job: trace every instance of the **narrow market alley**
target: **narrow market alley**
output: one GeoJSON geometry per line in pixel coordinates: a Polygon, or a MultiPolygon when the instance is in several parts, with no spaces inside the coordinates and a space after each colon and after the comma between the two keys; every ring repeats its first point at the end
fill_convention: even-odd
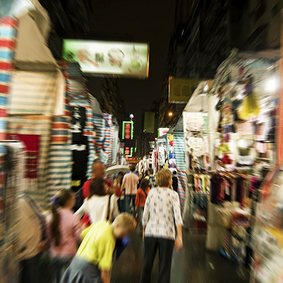
{"type": "MultiPolygon", "coordinates": [[[[174,251],[172,267],[171,283],[249,283],[249,275],[247,269],[245,269],[246,280],[242,279],[237,275],[237,265],[229,261],[218,253],[207,251],[205,247],[205,234],[192,234],[184,228],[184,247],[178,253],[174,251]]],[[[138,283],[143,263],[143,244],[142,239],[136,231],[131,237],[130,245],[125,250],[122,254],[119,260],[114,262],[112,273],[112,283],[138,283]]],[[[48,267],[49,261],[45,255],[42,260],[40,275],[42,275],[38,282],[47,283],[51,282],[49,269],[48,267]]],[[[152,278],[152,282],[157,282],[158,274],[158,255],[153,266],[152,278]]]]}
{"type": "MultiPolygon", "coordinates": [[[[205,234],[197,234],[191,235],[188,231],[184,230],[184,246],[182,250],[177,253],[174,251],[172,267],[171,283],[244,283],[249,282],[249,276],[246,272],[246,280],[239,278],[237,274],[237,266],[220,255],[214,252],[208,252],[205,248],[205,234]]],[[[139,282],[139,278],[142,266],[143,258],[143,245],[141,237],[134,234],[131,239],[130,245],[121,256],[120,260],[116,262],[115,261],[112,272],[112,283],[135,283],[139,282]]],[[[158,274],[158,260],[156,259],[153,267],[152,278],[152,282],[157,282],[158,274]]]]}

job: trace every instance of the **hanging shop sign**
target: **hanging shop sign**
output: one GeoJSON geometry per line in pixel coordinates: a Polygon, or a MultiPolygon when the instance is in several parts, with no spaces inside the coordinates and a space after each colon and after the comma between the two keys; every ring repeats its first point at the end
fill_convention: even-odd
{"type": "Polygon", "coordinates": [[[142,77],[147,78],[149,71],[149,45],[145,43],[109,42],[105,41],[97,41],[81,40],[65,39],[63,42],[63,57],[66,61],[79,63],[83,72],[91,74],[112,74],[126,76],[142,77]]]}
{"type": "Polygon", "coordinates": [[[134,123],[131,119],[131,121],[123,121],[122,132],[122,137],[124,145],[124,153],[126,156],[127,157],[132,157],[135,146],[135,140],[133,139],[134,127],[134,123]]]}
{"type": "Polygon", "coordinates": [[[144,132],[147,133],[154,133],[155,125],[155,112],[145,112],[144,115],[144,132]]]}
{"type": "Polygon", "coordinates": [[[167,134],[167,133],[169,130],[169,128],[159,128],[158,131],[158,137],[162,136],[166,134],[167,134]]]}
{"type": "Polygon", "coordinates": [[[169,88],[168,86],[169,94],[169,103],[187,103],[192,95],[198,84],[200,80],[196,79],[183,79],[171,77],[169,79],[169,88]]]}

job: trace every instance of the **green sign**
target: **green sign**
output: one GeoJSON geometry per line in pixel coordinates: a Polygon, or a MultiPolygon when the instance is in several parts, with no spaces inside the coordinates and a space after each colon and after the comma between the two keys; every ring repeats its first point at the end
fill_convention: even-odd
{"type": "Polygon", "coordinates": [[[145,112],[144,115],[144,132],[147,133],[154,133],[155,127],[155,112],[145,112]]]}
{"type": "Polygon", "coordinates": [[[63,42],[63,58],[69,62],[78,62],[80,65],[83,72],[91,74],[112,74],[124,76],[144,77],[148,77],[149,67],[149,45],[145,43],[129,43],[115,42],[97,41],[81,40],[65,39],[63,42]]]}

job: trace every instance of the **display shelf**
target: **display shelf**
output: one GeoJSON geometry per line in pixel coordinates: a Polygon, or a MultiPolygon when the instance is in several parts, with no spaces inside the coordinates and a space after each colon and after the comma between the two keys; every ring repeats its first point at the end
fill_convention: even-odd
{"type": "Polygon", "coordinates": [[[283,168],[281,167],[276,173],[274,178],[267,189],[261,190],[261,201],[257,208],[255,227],[253,233],[253,243],[255,252],[251,280],[252,283],[275,283],[282,282],[283,278],[283,268],[282,264],[283,260],[283,168]]]}

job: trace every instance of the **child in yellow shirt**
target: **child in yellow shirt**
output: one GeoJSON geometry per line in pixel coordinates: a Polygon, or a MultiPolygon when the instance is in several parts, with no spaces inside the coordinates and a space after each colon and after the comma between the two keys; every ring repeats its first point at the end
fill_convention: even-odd
{"type": "Polygon", "coordinates": [[[111,267],[113,253],[115,247],[116,239],[123,238],[134,231],[136,224],[135,220],[129,213],[123,213],[118,215],[112,224],[105,221],[101,221],[93,224],[82,232],[81,236],[83,240],[71,264],[63,276],[61,283],[86,283],[90,282],[97,283],[110,283],[109,271],[111,267]]]}

